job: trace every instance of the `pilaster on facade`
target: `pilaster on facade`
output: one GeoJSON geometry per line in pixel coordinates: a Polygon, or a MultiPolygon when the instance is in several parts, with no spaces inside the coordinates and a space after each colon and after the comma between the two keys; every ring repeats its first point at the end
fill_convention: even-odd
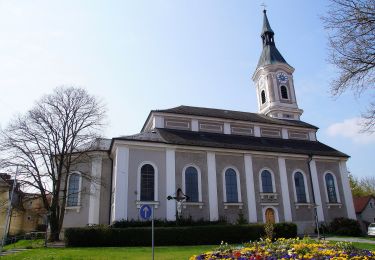
{"type": "Polygon", "coordinates": [[[164,128],[164,117],[160,116],[154,116],[153,119],[152,124],[152,128],[164,128]]]}
{"type": "Polygon", "coordinates": [[[309,164],[310,166],[311,175],[313,190],[317,212],[319,222],[324,221],[323,207],[322,202],[321,196],[319,183],[315,159],[312,159],[309,164]]]}
{"type": "Polygon", "coordinates": [[[295,106],[299,106],[297,104],[297,101],[295,91],[294,82],[293,75],[290,75],[290,87],[291,91],[290,92],[291,96],[291,100],[297,105],[295,106]]]}
{"type": "Polygon", "coordinates": [[[231,127],[230,123],[224,122],[224,134],[231,134],[231,127]]]}
{"type": "Polygon", "coordinates": [[[257,221],[257,215],[256,204],[255,191],[254,182],[253,169],[252,156],[249,154],[245,154],[244,157],[245,174],[246,182],[246,188],[248,207],[248,222],[251,223],[256,223],[257,221]]]}
{"type": "Polygon", "coordinates": [[[259,126],[254,126],[254,136],[256,137],[260,137],[261,135],[261,131],[259,126]]]}
{"type": "MultiPolygon", "coordinates": [[[[166,192],[167,196],[172,195],[176,193],[175,186],[176,186],[175,181],[175,175],[176,177],[175,168],[175,149],[166,149],[166,192]]],[[[167,200],[166,205],[166,218],[168,221],[172,221],[176,220],[176,204],[174,200],[167,200]]]]}
{"type": "Polygon", "coordinates": [[[275,100],[279,101],[280,99],[279,91],[278,89],[278,85],[276,79],[275,74],[272,74],[272,79],[274,90],[275,100]]]}
{"type": "Polygon", "coordinates": [[[349,182],[348,173],[345,160],[341,160],[339,163],[339,167],[340,171],[342,185],[343,187],[345,203],[347,211],[348,217],[349,218],[357,220],[356,219],[356,213],[355,213],[353,201],[352,194],[349,182]]]}
{"type": "Polygon", "coordinates": [[[91,163],[91,177],[90,190],[89,209],[88,224],[91,225],[95,225],[99,224],[99,217],[100,201],[101,183],[102,161],[102,156],[100,155],[96,155],[92,158],[91,163]]]}
{"type": "Polygon", "coordinates": [[[217,189],[217,185],[216,166],[216,162],[215,153],[213,152],[207,152],[207,165],[208,183],[208,187],[209,207],[209,211],[210,221],[214,221],[218,220],[219,216],[218,215],[218,206],[217,189]]]}
{"type": "Polygon", "coordinates": [[[284,211],[284,215],[285,221],[292,221],[292,216],[290,198],[289,194],[288,180],[287,173],[286,169],[285,158],[281,157],[278,157],[278,163],[280,175],[280,181],[282,197],[284,211]]]}
{"type": "Polygon", "coordinates": [[[114,208],[112,214],[112,222],[117,221],[123,219],[127,220],[128,212],[127,213],[128,205],[128,188],[129,166],[129,147],[120,146],[116,148],[116,156],[114,161],[115,165],[114,170],[115,168],[114,176],[115,174],[114,193],[114,208]]]}
{"type": "Polygon", "coordinates": [[[199,127],[198,120],[196,119],[192,119],[191,122],[191,127],[192,131],[198,132],[199,131],[199,127]]]}
{"type": "Polygon", "coordinates": [[[310,141],[316,141],[317,139],[316,140],[316,135],[315,131],[310,131],[309,133],[309,137],[310,141]]]}
{"type": "Polygon", "coordinates": [[[288,130],[286,128],[282,128],[282,139],[288,139],[289,138],[288,135],[288,130]]]}

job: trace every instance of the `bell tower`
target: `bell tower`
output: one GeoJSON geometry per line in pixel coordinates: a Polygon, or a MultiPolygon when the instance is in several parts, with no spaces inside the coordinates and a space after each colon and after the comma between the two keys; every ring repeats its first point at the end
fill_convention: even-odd
{"type": "Polygon", "coordinates": [[[287,63],[276,47],[274,39],[274,33],[270,25],[267,17],[266,10],[264,10],[263,25],[261,36],[263,48],[256,70],[254,73],[252,78],[255,84],[258,102],[258,113],[260,113],[271,117],[283,119],[299,120],[303,110],[298,108],[294,87],[293,76],[294,68],[287,63]]]}

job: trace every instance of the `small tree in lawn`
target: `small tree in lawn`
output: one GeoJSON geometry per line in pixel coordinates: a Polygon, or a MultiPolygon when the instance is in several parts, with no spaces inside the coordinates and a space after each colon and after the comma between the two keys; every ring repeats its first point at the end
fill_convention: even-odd
{"type": "Polygon", "coordinates": [[[25,114],[17,116],[6,128],[1,130],[0,134],[1,168],[15,171],[14,170],[18,165],[19,173],[17,178],[25,189],[30,188],[39,192],[45,209],[49,212],[49,222],[51,230],[50,241],[58,241],[64,218],[65,207],[68,195],[67,190],[68,175],[72,165],[83,157],[86,153],[95,143],[104,125],[105,113],[105,107],[93,96],[89,95],[85,89],[73,87],[60,87],[55,89],[53,93],[45,96],[35,103],[34,107],[25,114]]]}

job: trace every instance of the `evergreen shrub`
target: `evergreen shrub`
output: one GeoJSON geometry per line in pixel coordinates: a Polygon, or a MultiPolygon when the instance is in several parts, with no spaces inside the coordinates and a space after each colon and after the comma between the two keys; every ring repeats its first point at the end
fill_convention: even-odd
{"type": "Polygon", "coordinates": [[[360,225],[358,221],[351,219],[340,217],[341,218],[336,218],[329,224],[328,229],[329,233],[336,235],[349,236],[361,236],[362,233],[360,225]]]}
{"type": "MultiPolygon", "coordinates": [[[[264,224],[249,224],[245,225],[225,225],[193,226],[155,227],[155,246],[183,245],[192,245],[215,244],[219,244],[223,241],[230,243],[239,243],[257,240],[264,236],[264,224]]],[[[73,228],[69,228],[65,230],[65,241],[67,246],[74,247],[116,246],[151,246],[151,227],[139,227],[117,228],[99,226],[95,227],[73,228]]],[[[296,237],[297,231],[296,225],[291,223],[280,223],[275,225],[275,233],[276,237],[296,237]]]]}

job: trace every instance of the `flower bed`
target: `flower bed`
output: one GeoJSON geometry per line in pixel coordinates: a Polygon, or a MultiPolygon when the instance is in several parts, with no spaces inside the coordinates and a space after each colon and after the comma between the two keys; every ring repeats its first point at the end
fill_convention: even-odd
{"type": "Polygon", "coordinates": [[[236,247],[223,243],[216,249],[210,252],[207,252],[200,255],[190,257],[190,260],[232,259],[245,260],[260,260],[265,259],[269,260],[284,259],[367,259],[375,259],[375,251],[363,250],[355,248],[351,243],[344,242],[330,243],[327,241],[321,241],[319,242],[308,238],[300,239],[285,239],[281,238],[273,242],[268,239],[257,242],[246,243],[242,246],[236,247]]]}

